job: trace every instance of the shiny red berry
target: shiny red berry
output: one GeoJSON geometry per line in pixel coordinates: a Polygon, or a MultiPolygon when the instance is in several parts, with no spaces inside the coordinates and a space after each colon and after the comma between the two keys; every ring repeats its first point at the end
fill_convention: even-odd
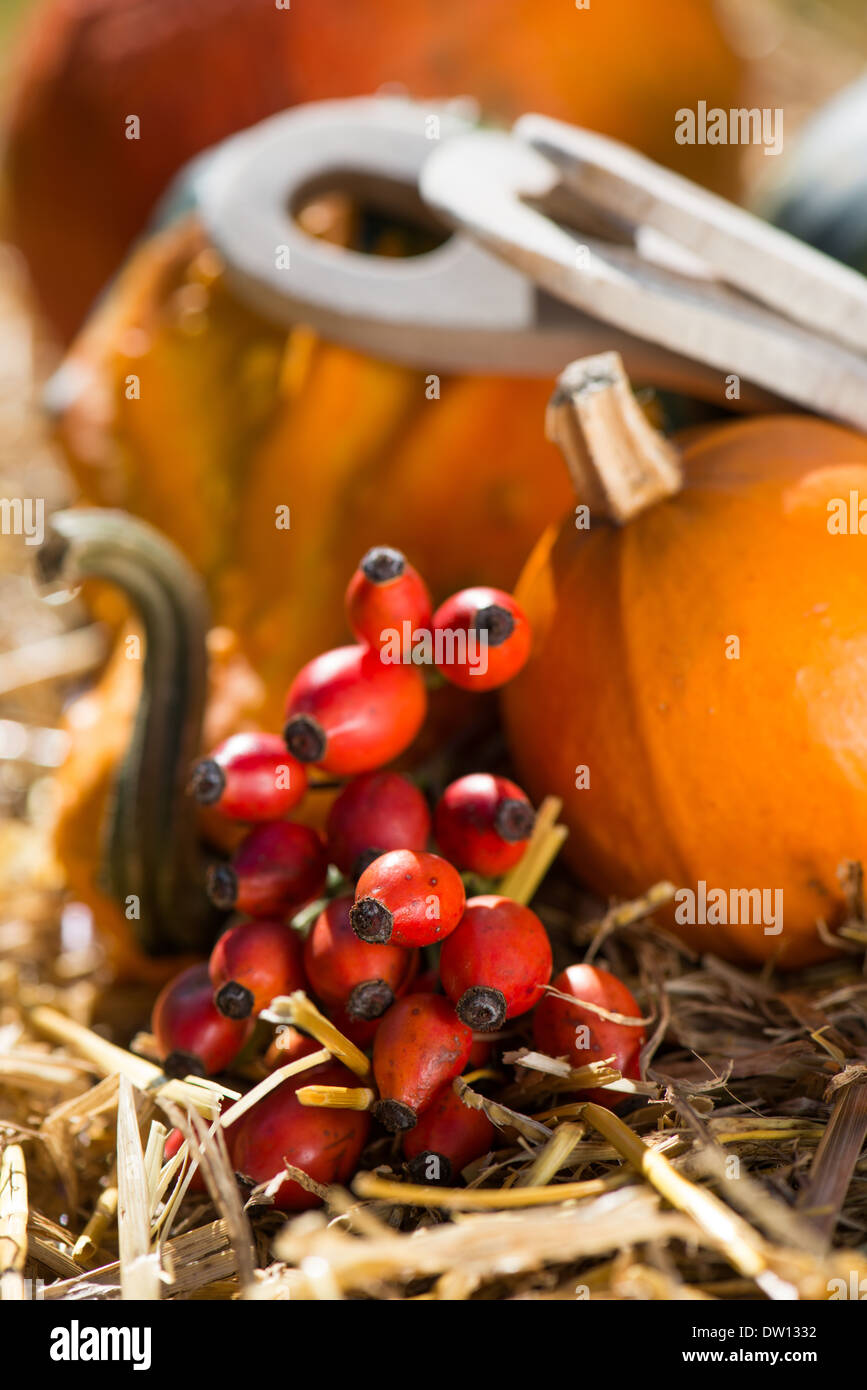
{"type": "Polygon", "coordinates": [[[395,758],[410,745],[424,722],[427,701],[424,681],[416,665],[383,661],[377,651],[361,645],[341,647],[318,656],[302,669],[287,694],[284,736],[289,751],[302,762],[315,764],[336,775],[345,776],[376,769],[395,758]]]}
{"type": "Polygon", "coordinates": [[[238,923],[224,932],[215,945],[209,961],[209,970],[216,1007],[229,1018],[246,1018],[265,1009],[274,998],[305,987],[306,981],[303,965],[303,942],[285,922],[269,918],[252,918],[238,923]]]}
{"type": "Polygon", "coordinates": [[[385,545],[373,548],[366,553],[349,583],[346,594],[346,610],[349,623],[356,639],[378,650],[385,647],[400,655],[410,652],[414,633],[431,629],[432,604],[429,592],[422,578],[401,552],[385,545]]]}
{"type": "Polygon", "coordinates": [[[386,851],[398,849],[423,850],[428,842],[431,820],[425,796],[409,779],[395,772],[382,771],[364,774],[352,780],[337,796],[329,811],[326,824],[326,834],[329,858],[345,875],[357,876],[376,858],[386,851]]]}
{"type": "Polygon", "coordinates": [[[531,803],[522,789],[508,779],[485,773],[475,773],[460,778],[446,788],[435,809],[434,832],[437,843],[445,856],[459,868],[487,876],[500,876],[517,864],[523,855],[533,829],[535,816],[531,803]]]}
{"type": "Polygon", "coordinates": [[[213,1001],[213,989],[206,964],[195,964],[175,977],[163,988],[154,1004],[151,1025],[164,1071],[171,1076],[198,1075],[213,1075],[226,1069],[243,1047],[252,1030],[253,1020],[228,1019],[218,1011],[213,1001]]]}
{"type": "Polygon", "coordinates": [[[443,993],[437,968],[430,968],[416,975],[412,989],[414,993],[443,993]]]}
{"type": "Polygon", "coordinates": [[[184,1141],[184,1136],[182,1132],[179,1128],[173,1128],[166,1137],[164,1148],[164,1160],[167,1161],[175,1156],[184,1141]]]}
{"type": "MultiPolygon", "coordinates": [[[[236,1171],[256,1184],[265,1183],[283,1172],[287,1164],[299,1169],[322,1186],[347,1182],[355,1172],[368,1136],[370,1122],[369,1113],[343,1109],[303,1106],[297,1097],[298,1088],[310,1085],[357,1086],[358,1078],[340,1064],[332,1062],[290,1077],[255,1105],[229,1129],[231,1157],[236,1171]]],[[[287,1178],[279,1187],[274,1199],[275,1206],[283,1210],[301,1211],[320,1205],[320,1197],[287,1178]]]]}
{"type": "Polygon", "coordinates": [[[468,1060],[468,1069],[484,1068],[494,1060],[495,1046],[493,1041],[481,1037],[474,1040],[468,1060]]]}
{"type": "Polygon", "coordinates": [[[464,1168],[490,1150],[495,1142],[497,1130],[483,1111],[466,1105],[456,1093],[452,1084],[448,1083],[439,1090],[414,1127],[403,1136],[402,1146],[410,1179],[416,1182],[449,1184],[455,1181],[464,1168]]]}
{"type": "MultiPolygon", "coordinates": [[[[538,1050],[552,1057],[566,1057],[574,1068],[613,1057],[613,1065],[625,1077],[635,1080],[640,1078],[639,1054],[645,1040],[644,1029],[607,1019],[580,1005],[582,1000],[613,1013],[629,1018],[641,1018],[640,1007],[627,986],[605,969],[586,964],[576,964],[559,973],[551,983],[560,994],[574,996],[575,1003],[547,993],[536,1009],[533,1021],[534,1040],[538,1050]]],[[[594,1101],[609,1108],[616,1108],[626,1097],[603,1088],[578,1092],[581,1099],[594,1101]]]]}
{"type": "Polygon", "coordinates": [[[307,787],[307,770],[288,751],[284,742],[278,735],[266,733],[241,733],[228,738],[207,757],[196,764],[191,775],[190,790],[199,804],[213,807],[230,819],[252,822],[280,820],[302,800],[307,787]]]}
{"type": "Polygon", "coordinates": [[[350,919],[353,898],[347,895],[333,899],[320,913],[304,944],[304,963],[309,983],[317,997],[328,1007],[340,1007],[354,1020],[369,1020],[381,1016],[408,986],[417,965],[417,952],[394,945],[371,944],[360,940],[353,931],[350,919]]]}
{"type": "Polygon", "coordinates": [[[436,1092],[463,1071],[472,1046],[472,1032],[457,1016],[449,1001],[442,996],[431,994],[411,994],[395,1003],[381,1021],[373,1046],[373,1071],[380,1098],[375,1108],[376,1117],[391,1133],[413,1128],[420,1114],[433,1102],[436,1092]]]}
{"type": "Polygon", "coordinates": [[[476,587],[463,590],[446,600],[435,613],[433,619],[435,650],[438,668],[451,683],[471,691],[481,692],[497,688],[513,678],[526,662],[530,651],[531,639],[529,624],[521,608],[510,594],[496,588],[476,587]]]}
{"type": "Polygon", "coordinates": [[[208,871],[207,890],[212,902],[222,910],[234,910],[254,916],[283,917],[290,915],[321,891],[327,874],[327,855],[320,835],[309,827],[291,822],[277,821],[256,826],[245,838],[229,863],[214,864],[208,871]]]}
{"type": "Polygon", "coordinates": [[[469,900],[460,923],[443,946],[440,958],[440,976],[447,995],[455,1006],[459,1017],[475,1031],[490,1031],[500,1028],[507,1019],[521,1015],[533,1007],[541,997],[551,974],[552,956],[549,938],[543,924],[532,910],[508,898],[496,895],[482,895],[469,900]]]}
{"type": "Polygon", "coordinates": [[[363,1052],[368,1051],[375,1039],[376,1035],[385,1015],[370,1019],[360,1019],[350,1016],[347,1011],[339,1006],[333,1006],[326,1011],[328,1016],[342,1034],[351,1042],[363,1052]]]}
{"type": "Polygon", "coordinates": [[[447,861],[432,853],[397,850],[386,853],[372,863],[359,878],[351,918],[353,930],[363,941],[404,946],[421,946],[445,939],[458,925],[465,905],[464,887],[459,874],[447,861]]]}

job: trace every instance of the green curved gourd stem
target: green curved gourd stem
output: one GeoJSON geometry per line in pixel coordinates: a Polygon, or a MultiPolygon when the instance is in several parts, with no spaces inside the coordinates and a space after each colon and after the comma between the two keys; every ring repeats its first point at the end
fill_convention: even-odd
{"type": "Polygon", "coordinates": [[[128,597],[141,622],[146,640],[141,691],[132,737],[115,782],[107,814],[102,874],[106,891],[123,907],[133,894],[138,900],[140,917],[130,916],[130,927],[143,949],[151,953],[208,948],[213,937],[214,913],[203,891],[203,866],[196,830],[196,816],[184,792],[190,767],[199,751],[206,685],[208,607],[202,583],[180,552],[151,526],[123,512],[85,508],[54,514],[38,562],[43,581],[71,587],[90,576],[116,585],[128,597]]]}

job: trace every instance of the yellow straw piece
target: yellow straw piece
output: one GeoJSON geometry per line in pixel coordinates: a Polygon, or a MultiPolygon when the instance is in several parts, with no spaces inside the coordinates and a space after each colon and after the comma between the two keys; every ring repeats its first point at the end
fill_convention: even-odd
{"type": "Polygon", "coordinates": [[[622,1170],[604,1178],[536,1187],[518,1187],[494,1189],[456,1189],[423,1184],[413,1184],[390,1181],[368,1172],[359,1173],[352,1184],[354,1192],[362,1198],[380,1200],[397,1204],[471,1211],[478,1210],[497,1210],[548,1205],[600,1195],[632,1182],[632,1176],[622,1170]]]}
{"type": "Polygon", "coordinates": [[[270,1020],[278,1022],[289,1022],[312,1036],[336,1058],[361,1077],[366,1077],[370,1071],[370,1064],[365,1054],[340,1032],[332,1022],[323,1015],[303,991],[299,990],[288,996],[280,996],[273,1000],[267,1014],[270,1020]]]}
{"type": "Polygon", "coordinates": [[[0,1298],[4,1301],[25,1301],[25,1283],[23,1275],[28,1251],[28,1194],[26,1168],[23,1150],[19,1144],[8,1144],[4,1150],[0,1164],[0,1298]]]}
{"type": "Polygon", "coordinates": [[[299,1101],[304,1106],[365,1111],[371,1109],[376,1099],[375,1092],[368,1088],[353,1088],[338,1086],[323,1086],[312,1085],[297,1089],[296,1094],[299,1101]]]}
{"type": "Polygon", "coordinates": [[[524,854],[519,862],[504,878],[500,890],[503,895],[523,904],[530,902],[569,833],[566,827],[555,825],[562,808],[562,801],[558,798],[550,796],[544,799],[536,815],[533,832],[524,854]]]}

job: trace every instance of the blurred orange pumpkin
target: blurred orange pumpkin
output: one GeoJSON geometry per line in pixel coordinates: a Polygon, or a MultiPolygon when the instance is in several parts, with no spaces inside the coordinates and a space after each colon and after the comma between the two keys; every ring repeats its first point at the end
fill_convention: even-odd
{"type": "Polygon", "coordinates": [[[561,795],[569,834],[565,856],[586,883],[603,894],[634,895],[665,878],[681,890],[671,924],[689,944],[730,958],[798,966],[826,955],[815,920],[838,921],[845,905],[837,872],[842,860],[863,858],[867,835],[867,562],[861,535],[851,533],[851,495],[867,500],[867,437],[806,415],[753,418],[690,431],[678,460],[665,442],[620,429],[622,374],[609,354],[597,359],[591,390],[579,380],[584,364],[572,364],[572,387],[556,408],[573,412],[572,428],[592,422],[576,465],[584,474],[591,519],[573,512],[543,535],[527,564],[516,592],[534,629],[534,649],[527,667],[503,693],[510,748],[528,792],[561,795]],[[652,492],[620,526],[604,517],[625,457],[652,492]]]}
{"type": "MultiPolygon", "coordinates": [[[[172,541],[206,581],[215,625],[205,747],[244,727],[281,728],[285,692],[300,666],[319,652],[348,639],[342,594],[359,557],[369,546],[386,541],[403,549],[425,575],[438,601],[471,581],[510,586],[538,533],[568,504],[570,489],[556,449],[544,440],[541,424],[548,387],[538,380],[441,377],[439,400],[427,399],[425,374],[320,341],[308,329],[278,330],[243,307],[227,288],[221,265],[192,218],[142,243],[70,353],[53,387],[58,429],[84,502],[123,509],[150,522],[172,541]]],[[[73,887],[92,907],[116,943],[125,937],[96,884],[102,824],[121,753],[129,738],[139,693],[121,649],[96,686],[68,712],[73,754],[59,775],[55,842],[73,887]]],[[[452,690],[442,692],[437,706],[451,729],[464,719],[455,706],[479,700],[452,690]]],[[[99,612],[118,621],[117,598],[104,592],[92,596],[99,612]]],[[[301,814],[325,813],[321,793],[301,814]]],[[[119,951],[119,963],[138,972],[138,959],[119,951]]]]}
{"type": "Polygon", "coordinates": [[[47,0],[35,15],[17,65],[7,130],[6,179],[9,195],[9,236],[23,251],[44,310],[64,340],[71,338],[175,172],[199,151],[285,107],[317,99],[368,94],[387,83],[402,84],[417,97],[473,96],[487,118],[507,122],[529,109],[590,126],[634,145],[686,175],[731,193],[736,156],[724,147],[676,145],[673,113],[681,106],[736,104],[739,67],[717,23],[711,0],[658,0],[651,6],[615,0],[579,8],[568,0],[293,0],[284,5],[275,0],[47,0]],[[130,116],[140,122],[139,138],[128,138],[130,116]]]}
{"type": "Polygon", "coordinates": [[[281,727],[284,692],[299,667],[317,653],[347,639],[342,593],[357,561],[369,546],[385,542],[403,549],[427,580],[437,601],[472,581],[510,587],[540,530],[568,505],[571,490],[557,450],[544,439],[542,423],[549,387],[544,381],[442,376],[439,400],[428,399],[425,374],[321,341],[305,328],[278,330],[243,307],[225,285],[221,265],[193,219],[167,229],[140,246],[70,354],[56,384],[58,431],[85,502],[122,508],[152,523],[178,546],[207,583],[214,622],[236,633],[238,648],[262,681],[246,713],[270,728],[281,727]]]}

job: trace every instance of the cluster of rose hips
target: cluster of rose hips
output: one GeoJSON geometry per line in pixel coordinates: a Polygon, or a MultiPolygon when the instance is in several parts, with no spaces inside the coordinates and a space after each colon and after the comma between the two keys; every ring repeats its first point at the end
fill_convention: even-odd
{"type": "MultiPolygon", "coordinates": [[[[431,816],[425,796],[408,777],[382,767],[405,750],[422,725],[427,703],[426,685],[405,644],[419,633],[449,634],[434,650],[444,678],[469,689],[492,689],[517,673],[528,655],[531,634],[512,596],[490,588],[464,589],[434,613],[424,581],[398,551],[380,547],[365,556],[347,589],[347,613],[358,644],[325,653],[304,666],[288,692],[284,738],[265,733],[236,734],[195,767],[190,786],[198,802],[253,826],[229,861],[211,867],[207,887],[214,905],[243,915],[218,939],[207,965],[193,966],[168,984],[154,1006],[152,1029],[167,1073],[214,1075],[228,1069],[251,1039],[257,1017],[278,997],[305,990],[355,1047],[370,1049],[378,1100],[372,1112],[387,1131],[399,1134],[413,1177],[445,1181],[490,1148],[494,1129],[484,1113],[463,1104],[451,1084],[468,1064],[483,1065],[492,1050],[484,1036],[537,1006],[537,1044],[578,1064],[617,1053],[626,1074],[634,1075],[641,1038],[634,1029],[615,1047],[599,1017],[544,994],[552,969],[551,947],[543,924],[531,909],[495,891],[467,899],[462,872],[496,880],[521,860],[534,827],[534,811],[522,788],[505,778],[482,772],[459,778],[444,790],[431,816]],[[329,809],[325,835],[287,818],[308,790],[308,766],[347,780],[329,809]],[[332,890],[304,939],[290,920],[327,890],[332,890]],[[483,673],[468,662],[481,632],[488,649],[483,673]],[[438,968],[419,974],[424,947],[440,947],[438,968]],[[397,633],[399,660],[384,660],[385,635],[397,633]],[[576,1044],[576,1025],[591,1022],[592,1047],[576,1044]],[[456,643],[455,630],[476,640],[456,643]]],[[[296,1096],[302,1085],[352,1086],[358,1080],[340,1063],[330,1062],[285,1080],[245,1114],[227,1134],[234,1168],[256,1182],[267,1181],[291,1163],[320,1183],[346,1181],[356,1168],[370,1128],[366,1111],[304,1106],[296,1096]]],[[[265,1055],[271,1066],[318,1051],[319,1042],[286,1028],[265,1055]]],[[[275,1201],[288,1210],[315,1204],[318,1198],[287,1178],[275,1201]]],[[[607,1007],[638,1013],[632,998],[625,992],[607,1007]]],[[[563,994],[580,996],[566,972],[555,983],[563,994]]]]}

